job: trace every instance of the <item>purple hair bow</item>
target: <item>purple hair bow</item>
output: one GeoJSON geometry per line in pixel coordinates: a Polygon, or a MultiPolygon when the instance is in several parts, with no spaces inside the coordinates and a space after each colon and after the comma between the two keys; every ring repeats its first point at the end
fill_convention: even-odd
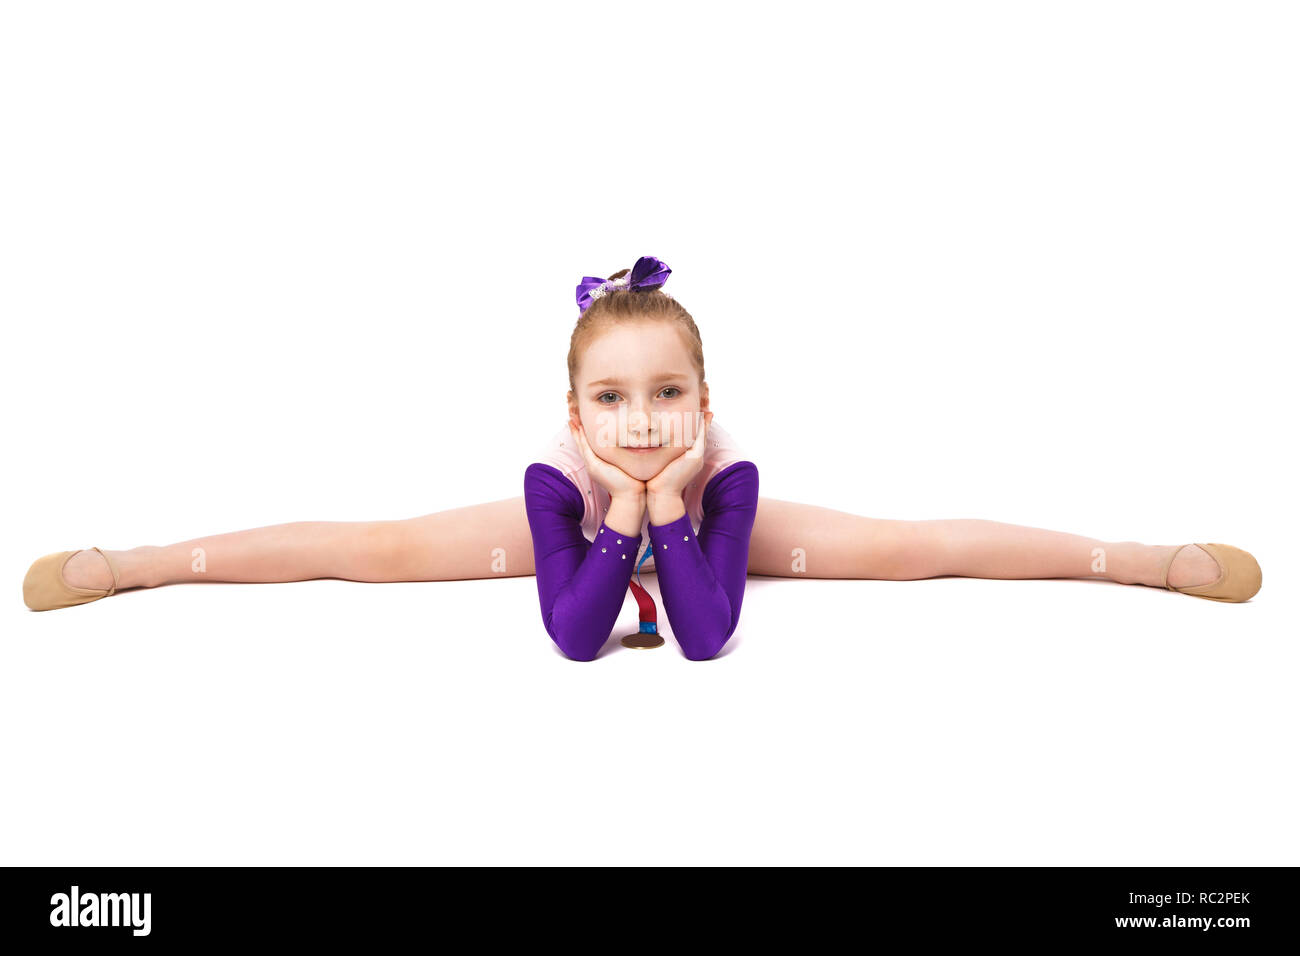
{"type": "Polygon", "coordinates": [[[576,288],[576,297],[581,315],[597,299],[612,291],[622,288],[638,288],[645,289],[654,288],[664,285],[672,270],[656,257],[643,256],[637,260],[629,275],[618,279],[608,280],[595,277],[584,276],[576,288]]]}

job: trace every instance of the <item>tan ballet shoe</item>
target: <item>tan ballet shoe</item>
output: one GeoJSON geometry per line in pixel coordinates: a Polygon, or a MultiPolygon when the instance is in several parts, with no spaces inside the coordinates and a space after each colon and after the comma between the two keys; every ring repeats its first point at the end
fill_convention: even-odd
{"type": "Polygon", "coordinates": [[[1188,544],[1175,549],[1165,563],[1162,570],[1162,586],[1189,595],[1224,602],[1246,602],[1260,590],[1262,582],[1262,571],[1256,559],[1248,552],[1230,545],[1219,543],[1196,543],[1218,562],[1221,572],[1219,579],[1209,584],[1176,588],[1168,584],[1168,573],[1174,559],[1188,544]]]}
{"type": "Polygon", "coordinates": [[[113,577],[114,586],[106,590],[78,588],[68,584],[63,576],[63,569],[69,559],[83,549],[53,553],[40,558],[30,566],[23,583],[23,600],[31,610],[38,611],[62,608],[85,603],[112,595],[117,589],[120,579],[117,566],[103,551],[95,547],[108,564],[113,577]]]}

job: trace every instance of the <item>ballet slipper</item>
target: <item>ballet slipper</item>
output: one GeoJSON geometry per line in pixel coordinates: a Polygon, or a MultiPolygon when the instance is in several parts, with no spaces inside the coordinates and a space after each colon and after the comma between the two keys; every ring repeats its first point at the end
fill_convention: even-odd
{"type": "Polygon", "coordinates": [[[1161,573],[1161,586],[1187,595],[1225,602],[1238,603],[1250,600],[1260,589],[1262,582],[1262,570],[1253,555],[1234,546],[1218,543],[1196,543],[1216,561],[1220,569],[1220,577],[1216,581],[1202,585],[1177,588],[1168,585],[1168,573],[1174,559],[1187,545],[1176,548],[1165,561],[1161,573]]]}
{"type": "Polygon", "coordinates": [[[23,599],[30,610],[39,611],[62,608],[86,603],[112,595],[116,592],[120,579],[118,569],[113,560],[99,548],[95,547],[108,564],[113,578],[113,586],[106,590],[74,587],[68,584],[63,576],[63,570],[68,561],[78,550],[60,552],[47,555],[34,562],[29,569],[23,583],[23,599]]]}

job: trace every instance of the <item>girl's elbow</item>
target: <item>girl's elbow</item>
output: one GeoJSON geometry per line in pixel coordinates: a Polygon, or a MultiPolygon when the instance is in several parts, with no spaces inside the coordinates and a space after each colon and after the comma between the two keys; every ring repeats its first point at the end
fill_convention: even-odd
{"type": "Polygon", "coordinates": [[[698,639],[681,643],[684,656],[689,660],[696,661],[702,661],[711,659],[719,653],[728,641],[730,634],[710,638],[698,639]]]}
{"type": "Polygon", "coordinates": [[[578,661],[590,661],[594,660],[603,646],[604,642],[593,640],[590,634],[581,634],[563,627],[548,626],[547,630],[556,646],[570,659],[578,661]]]}
{"type": "Polygon", "coordinates": [[[554,643],[564,655],[575,661],[591,661],[595,659],[605,642],[595,638],[586,628],[580,626],[581,620],[554,611],[542,618],[546,630],[554,643]]]}
{"type": "Polygon", "coordinates": [[[552,638],[560,650],[569,658],[576,661],[588,662],[595,659],[603,645],[593,645],[583,640],[568,638],[562,635],[558,636],[552,633],[552,638]]]}
{"type": "Polygon", "coordinates": [[[738,617],[725,622],[725,631],[721,627],[721,621],[718,628],[690,635],[684,640],[679,641],[684,655],[688,660],[699,661],[708,660],[716,656],[727,643],[734,632],[738,623],[738,617]]]}

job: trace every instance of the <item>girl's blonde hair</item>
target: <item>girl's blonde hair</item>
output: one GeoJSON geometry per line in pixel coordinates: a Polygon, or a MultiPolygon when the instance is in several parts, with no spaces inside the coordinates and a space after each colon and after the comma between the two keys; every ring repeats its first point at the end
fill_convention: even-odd
{"type": "MultiPolygon", "coordinates": [[[[682,331],[692,361],[702,384],[705,378],[703,351],[700,333],[691,315],[674,299],[658,288],[650,289],[617,288],[609,291],[597,299],[581,314],[573,331],[568,356],[568,371],[571,391],[576,395],[576,372],[582,352],[599,333],[616,324],[642,320],[662,320],[677,323],[682,331]]],[[[631,270],[624,269],[607,278],[611,280],[626,276],[631,270]]]]}

